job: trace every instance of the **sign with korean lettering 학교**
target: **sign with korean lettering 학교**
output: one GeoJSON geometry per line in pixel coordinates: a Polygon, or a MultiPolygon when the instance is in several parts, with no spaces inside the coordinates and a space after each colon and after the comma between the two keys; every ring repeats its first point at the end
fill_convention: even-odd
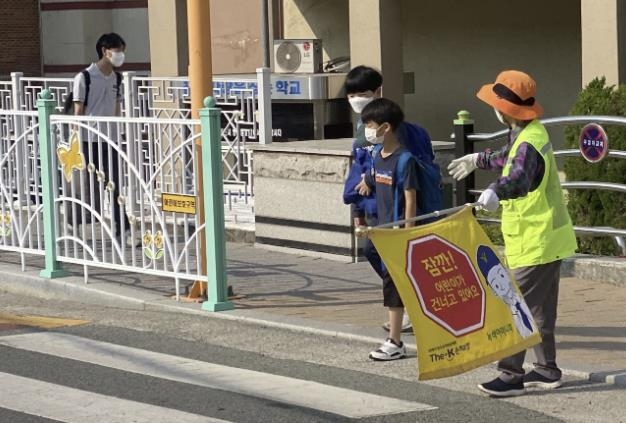
{"type": "Polygon", "coordinates": [[[452,376],[492,362],[526,349],[540,342],[540,336],[531,314],[510,271],[506,267],[498,252],[472,214],[470,206],[459,212],[439,221],[406,229],[371,229],[369,234],[396,286],[413,325],[417,346],[418,378],[422,380],[452,376]]]}
{"type": "Polygon", "coordinates": [[[196,196],[178,194],[166,193],[162,193],[162,210],[166,212],[173,212],[189,214],[196,214],[196,196]]]}

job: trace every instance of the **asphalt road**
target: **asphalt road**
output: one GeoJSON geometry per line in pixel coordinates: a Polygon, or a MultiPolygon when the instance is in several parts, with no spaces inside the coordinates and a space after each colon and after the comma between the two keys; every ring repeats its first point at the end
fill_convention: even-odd
{"type": "Polygon", "coordinates": [[[367,352],[374,346],[198,316],[95,307],[69,302],[49,302],[0,293],[0,309],[7,315],[53,316],[87,320],[86,324],[48,329],[0,324],[0,378],[7,389],[0,397],[0,422],[89,421],[75,415],[89,404],[91,413],[104,412],[99,421],[137,421],[151,413],[164,418],[170,414],[179,421],[282,422],[622,422],[626,409],[626,390],[571,379],[559,391],[535,391],[523,397],[504,400],[491,399],[477,392],[475,385],[497,374],[490,367],[460,376],[427,383],[415,381],[415,357],[391,363],[372,363],[367,358],[367,352]],[[353,398],[366,398],[358,410],[364,417],[350,418],[345,415],[353,398]],[[392,408],[391,413],[368,416],[381,403],[392,408]],[[415,407],[415,411],[393,412],[394,405],[415,407]],[[306,406],[298,405],[302,398],[312,402],[306,406]],[[54,417],[51,421],[36,415],[54,417]],[[72,351],[72,343],[79,346],[72,351]]]}

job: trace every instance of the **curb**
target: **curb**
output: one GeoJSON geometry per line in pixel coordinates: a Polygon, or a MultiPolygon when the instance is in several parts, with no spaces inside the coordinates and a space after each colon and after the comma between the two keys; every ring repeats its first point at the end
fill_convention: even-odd
{"type": "MultiPolygon", "coordinates": [[[[85,303],[135,310],[158,311],[196,315],[215,319],[219,319],[305,334],[335,338],[348,341],[372,344],[380,343],[380,337],[375,337],[350,333],[346,331],[322,329],[309,326],[286,323],[270,319],[240,315],[237,311],[229,311],[217,313],[212,313],[196,308],[192,308],[195,304],[184,305],[164,303],[163,297],[153,294],[149,295],[154,298],[146,300],[133,298],[131,294],[137,290],[118,286],[114,288],[122,293],[109,292],[99,289],[93,284],[85,284],[81,277],[69,277],[62,280],[40,278],[36,272],[31,271],[12,275],[11,280],[6,282],[0,275],[0,291],[46,299],[54,299],[78,301],[85,303]]],[[[606,372],[592,372],[563,368],[563,374],[591,382],[612,385],[619,387],[626,387],[626,372],[622,371],[606,372]]],[[[404,343],[408,351],[416,352],[417,346],[413,343],[404,343]]],[[[0,266],[0,274],[11,274],[0,266]]],[[[524,367],[532,367],[532,363],[525,363],[524,367]]],[[[110,287],[111,283],[102,283],[110,287]]]]}
{"type": "Polygon", "coordinates": [[[624,277],[626,273],[626,259],[615,257],[604,257],[584,255],[578,255],[574,257],[564,260],[561,268],[562,276],[576,277],[582,279],[600,281],[623,287],[626,287],[626,281],[624,277]]]}

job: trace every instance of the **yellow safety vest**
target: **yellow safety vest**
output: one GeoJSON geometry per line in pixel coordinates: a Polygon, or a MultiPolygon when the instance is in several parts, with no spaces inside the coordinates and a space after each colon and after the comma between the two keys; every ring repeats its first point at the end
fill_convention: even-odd
{"type": "Polygon", "coordinates": [[[502,172],[502,176],[508,176],[519,145],[525,142],[533,146],[543,158],[545,165],[544,175],[538,187],[523,197],[501,201],[502,209],[502,231],[505,243],[505,254],[509,268],[515,268],[543,264],[566,258],[573,255],[578,248],[571,220],[564,201],[551,144],[545,127],[537,120],[533,120],[522,130],[513,144],[502,172]]]}

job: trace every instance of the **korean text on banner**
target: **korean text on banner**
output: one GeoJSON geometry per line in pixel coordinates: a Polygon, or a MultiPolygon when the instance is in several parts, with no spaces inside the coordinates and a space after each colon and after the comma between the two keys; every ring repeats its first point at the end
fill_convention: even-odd
{"type": "Polygon", "coordinates": [[[436,222],[407,229],[371,229],[369,235],[385,264],[399,292],[412,323],[416,338],[418,358],[418,379],[425,380],[455,375],[495,361],[526,349],[540,342],[540,336],[527,306],[510,271],[506,268],[499,254],[473,215],[470,206],[454,214],[436,222]]]}

